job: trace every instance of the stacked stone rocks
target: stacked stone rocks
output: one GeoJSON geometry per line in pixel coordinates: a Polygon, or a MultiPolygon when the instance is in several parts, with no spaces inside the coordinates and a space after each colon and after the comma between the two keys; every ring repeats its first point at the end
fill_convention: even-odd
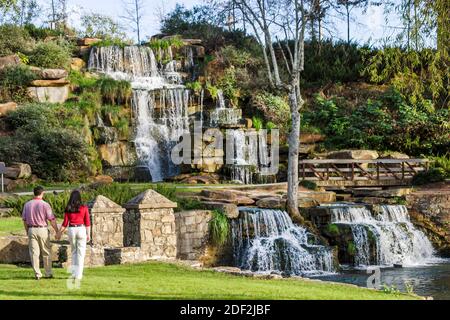
{"type": "MultiPolygon", "coordinates": [[[[4,187],[7,192],[21,187],[31,182],[35,182],[38,178],[32,174],[32,170],[30,165],[22,163],[12,163],[6,170],[4,174],[4,187]]],[[[0,191],[1,193],[1,188],[0,191]]]]}
{"type": "Polygon", "coordinates": [[[38,80],[34,80],[28,90],[29,95],[36,100],[40,102],[59,103],[64,103],[68,99],[70,91],[70,83],[67,79],[68,74],[67,70],[61,69],[43,69],[32,67],[32,69],[38,77],[38,80]]]}

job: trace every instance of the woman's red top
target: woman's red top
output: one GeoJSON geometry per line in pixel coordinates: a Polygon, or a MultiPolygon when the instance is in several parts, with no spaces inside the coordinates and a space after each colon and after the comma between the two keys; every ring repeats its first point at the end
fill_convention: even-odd
{"type": "Polygon", "coordinates": [[[86,227],[90,227],[90,222],[89,211],[87,206],[80,206],[79,211],[80,212],[70,213],[66,212],[64,216],[64,220],[62,226],[66,228],[69,224],[72,225],[85,225],[86,227]]]}

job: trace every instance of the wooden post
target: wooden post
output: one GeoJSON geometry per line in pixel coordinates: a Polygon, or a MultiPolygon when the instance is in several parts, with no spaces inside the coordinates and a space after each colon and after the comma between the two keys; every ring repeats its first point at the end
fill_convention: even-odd
{"type": "Polygon", "coordinates": [[[376,163],[377,177],[377,181],[380,181],[380,173],[379,162],[376,163]]]}
{"type": "Polygon", "coordinates": [[[305,163],[303,163],[302,166],[302,173],[303,179],[304,181],[306,177],[305,168],[305,163]]]}
{"type": "Polygon", "coordinates": [[[402,162],[402,182],[404,180],[405,176],[405,162],[402,162]]]}
{"type": "Polygon", "coordinates": [[[352,177],[352,181],[354,181],[354,173],[355,165],[352,161],[352,165],[351,163],[352,167],[351,169],[352,169],[351,173],[352,177]]]}
{"type": "Polygon", "coordinates": [[[329,163],[327,163],[326,166],[326,180],[329,180],[329,163]]]}

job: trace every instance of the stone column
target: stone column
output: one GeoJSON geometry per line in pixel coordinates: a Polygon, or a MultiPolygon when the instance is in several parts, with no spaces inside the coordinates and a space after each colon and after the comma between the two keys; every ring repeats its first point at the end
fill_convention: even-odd
{"type": "Polygon", "coordinates": [[[111,247],[123,247],[123,217],[125,209],[111,200],[103,196],[99,195],[89,204],[91,220],[91,233],[92,243],[94,246],[111,247]]]}
{"type": "Polygon", "coordinates": [[[173,209],[178,205],[153,190],[147,190],[131,200],[125,205],[126,211],[124,215],[124,246],[127,247],[133,246],[141,248],[141,254],[147,256],[151,259],[162,258],[171,258],[175,259],[177,250],[176,245],[176,233],[175,218],[173,209]]]}

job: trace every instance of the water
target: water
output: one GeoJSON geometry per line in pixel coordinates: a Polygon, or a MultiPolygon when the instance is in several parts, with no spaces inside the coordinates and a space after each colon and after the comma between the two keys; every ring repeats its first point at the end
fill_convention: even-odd
{"type": "Polygon", "coordinates": [[[88,65],[89,69],[106,75],[117,80],[125,80],[130,81],[133,89],[132,101],[135,124],[135,140],[136,150],[140,164],[148,167],[152,177],[153,182],[161,181],[168,177],[178,174],[178,169],[170,159],[170,153],[172,148],[182,135],[189,131],[188,110],[190,97],[189,91],[184,89],[181,76],[177,69],[177,63],[173,58],[171,48],[157,51],[159,57],[167,57],[168,61],[164,64],[159,61],[151,48],[143,46],[129,46],[122,48],[115,46],[109,47],[94,47],[91,51],[88,65]]]}
{"type": "Polygon", "coordinates": [[[136,149],[139,161],[148,167],[154,182],[164,180],[164,178],[178,174],[178,167],[173,164],[170,157],[172,149],[179,137],[184,133],[189,132],[189,121],[187,113],[187,102],[185,94],[187,90],[181,89],[173,89],[171,90],[159,90],[159,100],[154,91],[139,90],[135,90],[133,96],[133,106],[136,117],[136,135],[135,139],[136,149]],[[158,102],[159,108],[156,108],[158,102]]]}
{"type": "Polygon", "coordinates": [[[229,165],[231,181],[240,181],[245,184],[250,184],[254,182],[254,176],[258,177],[258,173],[260,173],[260,168],[269,165],[268,146],[266,134],[261,133],[254,131],[247,132],[241,129],[229,129],[227,132],[227,147],[232,148],[233,150],[229,165]]]}
{"type": "Polygon", "coordinates": [[[371,264],[371,256],[370,251],[371,243],[375,243],[376,249],[375,265],[390,266],[396,264],[400,264],[409,266],[426,264],[429,260],[433,258],[434,250],[430,241],[426,238],[425,234],[416,228],[410,221],[408,212],[406,206],[396,205],[385,205],[380,207],[380,212],[373,213],[367,208],[363,206],[339,206],[331,208],[332,218],[332,223],[350,225],[352,232],[354,245],[356,250],[355,255],[355,266],[367,266],[371,264]]]}
{"type": "MultiPolygon", "coordinates": [[[[439,300],[450,300],[450,260],[442,260],[423,266],[400,268],[385,268],[381,269],[381,285],[386,285],[390,287],[394,286],[402,292],[407,292],[406,284],[412,287],[414,293],[423,296],[431,296],[435,299],[439,300]]],[[[367,280],[369,276],[365,271],[359,270],[346,270],[338,274],[322,276],[317,277],[322,280],[354,284],[363,287],[367,287],[367,280]]]]}
{"type": "Polygon", "coordinates": [[[278,210],[246,208],[240,208],[240,218],[232,221],[232,231],[235,265],[245,270],[262,273],[283,273],[289,275],[314,275],[334,272],[332,250],[322,245],[314,244],[314,237],[305,229],[294,224],[286,212],[278,210]]]}

